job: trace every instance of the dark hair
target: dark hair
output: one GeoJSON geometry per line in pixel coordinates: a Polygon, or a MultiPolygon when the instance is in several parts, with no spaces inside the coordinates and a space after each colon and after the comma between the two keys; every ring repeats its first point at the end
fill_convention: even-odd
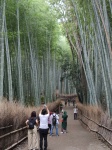
{"type": "Polygon", "coordinates": [[[31,117],[36,117],[36,111],[32,111],[31,113],[31,117]]]}
{"type": "Polygon", "coordinates": [[[42,115],[45,115],[47,113],[46,109],[43,109],[42,111],[42,115]]]}

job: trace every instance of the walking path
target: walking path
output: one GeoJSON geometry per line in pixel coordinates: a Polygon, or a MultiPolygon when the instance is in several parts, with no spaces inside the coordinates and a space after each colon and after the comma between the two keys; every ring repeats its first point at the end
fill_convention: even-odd
{"type": "MultiPolygon", "coordinates": [[[[80,121],[78,120],[73,120],[73,107],[71,106],[67,106],[67,107],[63,109],[66,110],[68,115],[68,125],[67,129],[68,133],[62,134],[60,133],[61,129],[61,125],[59,125],[59,137],[55,136],[55,134],[51,137],[48,134],[48,150],[110,150],[106,145],[99,140],[95,134],[93,134],[86,129],[82,127],[80,121]]],[[[15,150],[27,150],[27,141],[21,145],[14,149],[15,150]]],[[[55,133],[55,129],[54,132],[55,133]]],[[[60,116],[61,118],[61,115],[60,116]]]]}

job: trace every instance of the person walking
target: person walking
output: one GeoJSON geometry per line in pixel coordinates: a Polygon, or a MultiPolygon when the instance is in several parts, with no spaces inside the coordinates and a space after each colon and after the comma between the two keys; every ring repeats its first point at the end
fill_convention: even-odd
{"type": "Polygon", "coordinates": [[[77,106],[75,106],[74,111],[74,120],[78,119],[77,118],[78,109],[77,106]]]}
{"type": "Polygon", "coordinates": [[[62,126],[61,131],[62,129],[61,133],[67,133],[67,120],[68,116],[66,111],[65,110],[62,116],[62,126]]]}
{"type": "Polygon", "coordinates": [[[47,145],[48,147],[47,142],[48,128],[48,120],[50,112],[49,111],[48,107],[44,105],[44,107],[42,107],[39,113],[40,123],[39,129],[40,137],[40,150],[43,150],[43,140],[44,142],[44,150],[47,150],[47,145]]]}
{"type": "Polygon", "coordinates": [[[58,131],[59,120],[59,116],[57,115],[55,111],[54,111],[52,115],[51,116],[51,121],[52,119],[51,125],[51,129],[50,136],[52,136],[54,127],[55,127],[56,131],[56,136],[59,136],[58,131]]]}
{"type": "Polygon", "coordinates": [[[75,106],[75,99],[73,99],[72,102],[73,102],[73,106],[75,106]]]}
{"type": "Polygon", "coordinates": [[[28,128],[28,150],[32,150],[35,149],[35,150],[39,149],[39,137],[37,131],[38,121],[36,117],[36,113],[37,112],[33,111],[32,110],[30,118],[25,121],[27,122],[25,122],[28,128]]]}
{"type": "Polygon", "coordinates": [[[67,105],[67,100],[65,100],[65,108],[67,105]]]}
{"type": "Polygon", "coordinates": [[[70,99],[68,99],[68,106],[70,106],[70,99]]]}

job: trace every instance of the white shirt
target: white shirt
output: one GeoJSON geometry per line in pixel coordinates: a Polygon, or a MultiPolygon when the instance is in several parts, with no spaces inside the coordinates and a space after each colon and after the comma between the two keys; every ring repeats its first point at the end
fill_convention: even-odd
{"type": "Polygon", "coordinates": [[[74,113],[77,113],[78,111],[78,109],[76,108],[74,108],[74,113]]]}
{"type": "Polygon", "coordinates": [[[52,125],[52,120],[53,116],[57,115],[56,116],[56,124],[59,124],[59,116],[55,113],[54,112],[51,116],[51,123],[52,125]]]}
{"type": "Polygon", "coordinates": [[[44,114],[46,115],[39,114],[40,121],[40,125],[39,128],[44,129],[48,129],[48,122],[49,114],[44,114]]]}

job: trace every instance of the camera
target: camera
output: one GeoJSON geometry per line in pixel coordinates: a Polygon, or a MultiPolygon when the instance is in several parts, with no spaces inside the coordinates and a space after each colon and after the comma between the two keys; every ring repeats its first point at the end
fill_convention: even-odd
{"type": "Polygon", "coordinates": [[[44,103],[44,108],[46,108],[47,107],[44,103]]]}

